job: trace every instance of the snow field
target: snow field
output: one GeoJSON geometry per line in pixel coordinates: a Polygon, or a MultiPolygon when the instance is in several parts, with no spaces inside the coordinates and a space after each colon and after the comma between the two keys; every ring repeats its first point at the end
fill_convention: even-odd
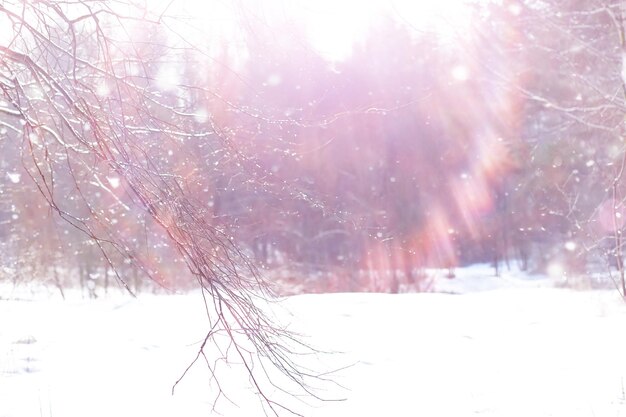
{"type": "MultiPolygon", "coordinates": [[[[545,280],[506,278],[510,283],[495,290],[471,280],[492,280],[472,272],[463,279],[463,272],[458,280],[437,282],[437,286],[457,286],[455,290],[464,294],[324,294],[292,296],[276,310],[284,322],[291,322],[291,328],[307,335],[304,340],[320,349],[337,352],[302,358],[307,366],[321,370],[341,369],[332,375],[339,385],[323,384],[320,396],[347,400],[323,403],[309,401],[310,407],[295,401],[287,401],[306,416],[568,416],[626,416],[626,360],[626,307],[615,291],[575,291],[548,287],[545,280]]],[[[194,356],[207,328],[200,295],[196,293],[172,296],[142,296],[135,300],[117,296],[97,301],[74,300],[0,301],[0,417],[53,416],[208,416],[212,407],[215,384],[210,384],[205,364],[198,363],[171,395],[171,387],[194,356]]],[[[216,408],[224,416],[262,416],[259,405],[241,381],[240,368],[221,366],[223,387],[238,407],[221,398],[216,408]]]]}

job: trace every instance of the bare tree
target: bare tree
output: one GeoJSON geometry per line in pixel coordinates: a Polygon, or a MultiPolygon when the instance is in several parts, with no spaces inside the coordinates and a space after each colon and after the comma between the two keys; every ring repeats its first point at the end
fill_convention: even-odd
{"type": "MultiPolygon", "coordinates": [[[[114,1],[46,0],[32,2],[10,0],[0,3],[0,26],[13,28],[0,39],[0,123],[6,130],[5,138],[20,150],[23,167],[51,209],[94,244],[107,265],[128,292],[132,291],[116,260],[129,261],[145,275],[158,282],[163,282],[165,277],[146,255],[134,249],[133,238],[118,225],[119,217],[139,217],[143,211],[161,229],[203,291],[210,327],[193,363],[203,357],[217,383],[216,366],[221,361],[236,360],[243,365],[267,412],[277,415],[282,411],[298,413],[268,394],[268,387],[295,394],[294,388],[319,399],[309,384],[324,378],[300,366],[292,360],[294,354],[314,352],[290,332],[274,323],[258,303],[274,297],[247,254],[237,245],[226,227],[215,222],[207,205],[190,192],[190,175],[176,165],[174,155],[190,140],[206,141],[214,146],[213,156],[245,173],[248,161],[231,141],[232,126],[219,126],[209,114],[201,123],[194,108],[194,96],[211,93],[203,85],[188,85],[174,76],[164,79],[162,72],[177,74],[190,56],[202,56],[194,47],[173,42],[180,35],[171,30],[176,25],[165,13],[151,14],[145,9],[114,1]],[[213,363],[206,353],[212,344],[219,357],[213,363]]],[[[223,395],[220,387],[215,402],[223,395]]]]}

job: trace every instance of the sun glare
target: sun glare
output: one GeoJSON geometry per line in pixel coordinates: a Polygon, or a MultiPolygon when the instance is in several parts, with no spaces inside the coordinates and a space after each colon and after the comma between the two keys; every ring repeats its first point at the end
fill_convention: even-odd
{"type": "MultiPolygon", "coordinates": [[[[201,31],[213,34],[221,30],[226,37],[233,38],[233,26],[239,26],[242,13],[251,26],[261,24],[270,26],[277,21],[296,22],[304,26],[308,41],[314,49],[327,59],[338,62],[349,56],[354,45],[364,39],[370,27],[387,18],[391,18],[408,26],[416,33],[433,33],[442,37],[453,38],[467,29],[471,15],[467,0],[338,0],[271,0],[250,4],[229,7],[220,2],[201,0],[191,0],[182,3],[186,12],[198,19],[198,25],[201,31]]],[[[280,32],[280,36],[289,36],[293,34],[280,32]]]]}
{"type": "Polygon", "coordinates": [[[451,37],[462,32],[469,22],[470,16],[467,0],[440,0],[436,1],[418,0],[397,0],[393,1],[377,0],[345,0],[341,1],[329,0],[300,0],[307,27],[310,43],[325,57],[332,60],[341,60],[349,54],[354,43],[360,41],[366,34],[370,25],[375,24],[378,19],[389,17],[395,18],[411,27],[415,32],[430,32],[446,37],[451,37]]]}

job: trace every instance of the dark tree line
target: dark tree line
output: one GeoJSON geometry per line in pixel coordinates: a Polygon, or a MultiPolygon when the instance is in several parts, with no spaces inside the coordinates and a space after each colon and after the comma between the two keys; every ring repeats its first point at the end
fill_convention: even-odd
{"type": "MultiPolygon", "coordinates": [[[[391,16],[382,16],[343,62],[327,62],[307,42],[301,24],[276,19],[253,31],[243,31],[238,42],[247,59],[234,54],[230,38],[217,43],[219,52],[211,57],[178,47],[158,22],[139,32],[137,20],[126,23],[135,41],[106,39],[101,50],[83,46],[97,41],[98,29],[115,28],[120,18],[109,9],[94,27],[79,13],[56,32],[23,34],[12,43],[38,52],[38,63],[15,48],[5,48],[5,69],[12,62],[32,77],[18,86],[6,75],[3,137],[3,234],[20,238],[7,240],[5,268],[14,279],[44,275],[60,285],[66,280],[107,287],[117,271],[124,272],[116,278],[139,288],[143,277],[153,277],[158,287],[189,287],[202,268],[193,264],[190,273],[172,273],[186,257],[212,253],[215,242],[208,238],[209,250],[175,256],[176,243],[194,236],[190,231],[170,229],[176,218],[186,227],[207,228],[218,241],[236,239],[244,265],[251,259],[272,275],[312,290],[428,290],[425,267],[452,267],[470,262],[492,262],[497,270],[518,261],[523,268],[541,271],[554,259],[568,265],[572,273],[584,273],[596,258],[608,254],[620,270],[621,221],[612,221],[621,215],[622,106],[622,5],[587,2],[505,2],[476,6],[472,30],[453,38],[418,31],[391,16]],[[23,228],[34,228],[47,236],[22,237],[23,228]],[[46,66],[66,79],[46,78],[46,66]],[[41,273],[18,270],[43,264],[41,273]],[[104,136],[116,146],[97,145],[104,136]],[[20,102],[39,100],[25,108],[20,102]],[[26,147],[15,147],[17,136],[26,147]],[[184,201],[173,197],[184,190],[184,201]],[[90,178],[77,186],[75,178],[90,178]],[[143,166],[128,162],[146,160],[143,166]]],[[[18,26],[20,15],[6,14],[18,26]]],[[[227,260],[220,268],[234,271],[227,260]]]]}

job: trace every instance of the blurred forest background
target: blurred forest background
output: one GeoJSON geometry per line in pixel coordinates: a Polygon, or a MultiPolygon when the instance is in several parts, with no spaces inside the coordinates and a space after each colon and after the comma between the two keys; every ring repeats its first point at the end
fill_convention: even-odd
{"type": "MultiPolygon", "coordinates": [[[[455,266],[487,262],[494,265],[494,275],[511,266],[541,274],[557,263],[566,277],[621,269],[626,190],[624,128],[626,108],[623,60],[626,53],[621,2],[527,0],[472,3],[467,26],[441,31],[414,27],[397,14],[381,14],[341,60],[325,57],[310,44],[304,23],[269,13],[260,5],[243,5],[236,11],[242,30],[235,35],[211,40],[210,54],[191,54],[157,25],[132,31],[134,22],[127,23],[139,61],[116,60],[131,76],[141,70],[143,86],[176,111],[163,114],[158,129],[146,119],[134,145],[153,158],[155,169],[176,177],[185,188],[185,195],[203,209],[198,213],[212,228],[226,234],[283,292],[318,291],[428,291],[428,268],[447,268],[453,276],[455,266]],[[190,135],[176,141],[162,140],[163,125],[208,134],[190,135]]],[[[0,123],[0,280],[17,283],[41,281],[63,288],[81,285],[92,297],[117,285],[114,268],[135,291],[190,288],[194,281],[159,225],[129,194],[124,176],[98,163],[74,165],[67,155],[37,149],[37,126],[14,121],[8,96],[4,93],[0,123]],[[38,164],[42,160],[69,167],[54,176],[53,187],[59,206],[83,219],[98,215],[125,245],[124,251],[102,252],[102,246],[50,208],[38,178],[53,175],[38,164]]],[[[106,100],[112,85],[104,78],[91,77],[84,66],[81,75],[97,92],[84,100],[106,100]]],[[[62,73],[70,74],[72,65],[43,50],[32,53],[62,73]]],[[[46,102],[38,86],[23,82],[20,94],[35,103],[46,102]]],[[[78,35],[78,47],[88,55],[95,38],[78,35]]],[[[47,32],[59,45],[69,41],[67,32],[47,32]]],[[[129,45],[119,40],[117,53],[121,56],[129,45]]],[[[11,80],[0,64],[2,85],[11,80]]]]}

